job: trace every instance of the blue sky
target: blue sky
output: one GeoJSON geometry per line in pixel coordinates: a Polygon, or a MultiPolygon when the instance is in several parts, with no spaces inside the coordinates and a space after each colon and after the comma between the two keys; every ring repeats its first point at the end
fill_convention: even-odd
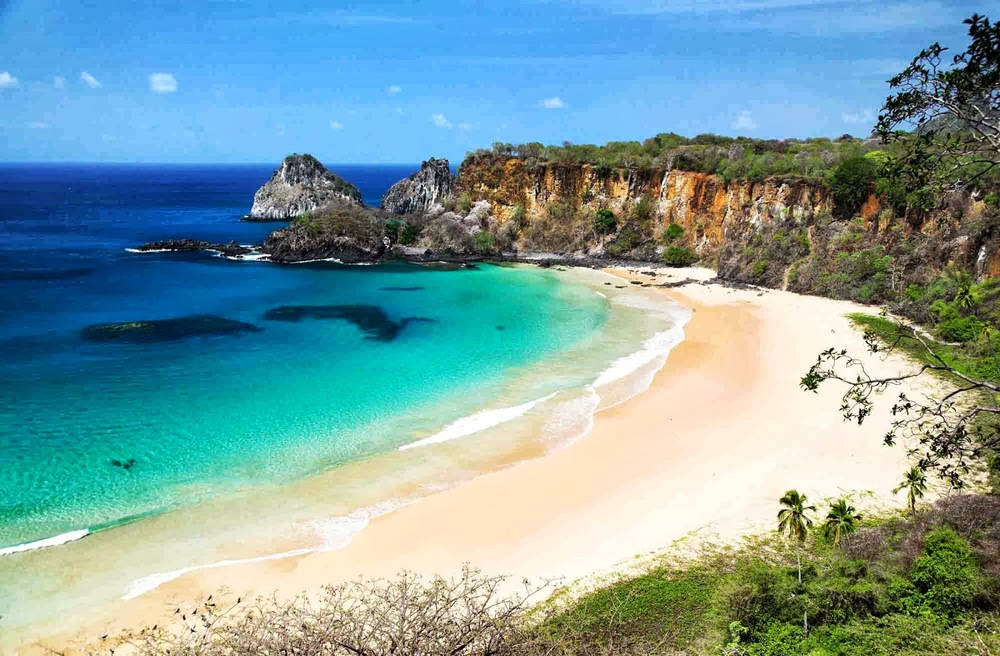
{"type": "Polygon", "coordinates": [[[311,152],[326,162],[416,162],[433,155],[459,161],[467,151],[499,141],[596,142],[645,138],[659,132],[740,134],[759,137],[866,135],[886,93],[885,81],[933,40],[961,49],[967,41],[961,20],[976,11],[1000,19],[1000,2],[773,0],[544,0],[540,2],[374,1],[359,3],[256,2],[251,0],[129,1],[0,0],[0,160],[18,161],[276,162],[288,152],[311,152]]]}

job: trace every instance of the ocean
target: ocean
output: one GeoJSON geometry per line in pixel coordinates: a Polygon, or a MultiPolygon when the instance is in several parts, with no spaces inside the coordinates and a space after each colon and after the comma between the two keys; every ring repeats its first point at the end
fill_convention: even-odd
{"type": "MultiPolygon", "coordinates": [[[[399,263],[363,266],[233,261],[207,253],[130,253],[127,249],[147,241],[184,237],[220,242],[258,243],[280,223],[242,223],[255,190],[274,170],[271,165],[2,165],[0,171],[0,523],[0,631],[57,618],[106,599],[136,596],[177,575],[227,557],[254,558],[341,545],[372,516],[530,453],[561,447],[585,433],[594,411],[641,391],[682,334],[683,309],[598,272],[484,264],[460,269],[399,263]],[[324,480],[323,495],[303,490],[324,480]],[[91,566],[104,558],[116,564],[112,569],[91,566]]],[[[330,166],[360,188],[366,204],[375,206],[390,184],[419,168],[415,165],[379,166],[330,166]]]]}

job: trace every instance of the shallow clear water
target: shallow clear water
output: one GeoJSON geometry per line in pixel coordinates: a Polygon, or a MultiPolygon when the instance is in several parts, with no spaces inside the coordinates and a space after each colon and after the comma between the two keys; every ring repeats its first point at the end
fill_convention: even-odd
{"type": "Polygon", "coordinates": [[[569,346],[604,323],[605,310],[600,298],[559,282],[551,272],[486,266],[447,272],[402,264],[374,267],[288,266],[232,261],[201,254],[130,254],[122,249],[157,234],[228,235],[264,232],[234,220],[242,207],[214,189],[239,182],[244,193],[265,175],[249,169],[209,169],[212,182],[190,168],[81,170],[75,179],[58,169],[5,171],[4,195],[45,186],[25,208],[4,201],[3,314],[0,339],[0,548],[76,529],[99,527],[245,485],[300,476],[404,442],[420,425],[399,431],[399,416],[455,396],[455,414],[489,400],[508,369],[569,346]],[[126,332],[113,332],[108,340],[89,340],[79,331],[92,324],[183,318],[203,314],[240,322],[233,333],[200,335],[205,326],[189,320],[192,335],[170,331],[134,342],[126,332]],[[206,189],[198,204],[184,188],[194,176],[206,189]]]}
{"type": "MultiPolygon", "coordinates": [[[[148,574],[206,565],[222,556],[257,556],[274,535],[323,520],[321,543],[359,524],[337,518],[363,507],[453,483],[522,453],[528,441],[544,451],[584,433],[595,409],[626,397],[645,384],[678,338],[680,314],[597,272],[567,272],[520,266],[445,270],[406,264],[348,267],[324,263],[293,265],[232,261],[206,254],[133,254],[124,249],[145,241],[186,236],[214,241],[258,242],[279,224],[240,223],[254,191],[271,174],[270,166],[1,166],[0,171],[0,521],[0,615],[9,626],[22,626],[118,597],[148,574]],[[87,540],[12,554],[10,547],[86,529],[87,540]]],[[[360,187],[368,204],[415,167],[333,167],[360,187]]]]}

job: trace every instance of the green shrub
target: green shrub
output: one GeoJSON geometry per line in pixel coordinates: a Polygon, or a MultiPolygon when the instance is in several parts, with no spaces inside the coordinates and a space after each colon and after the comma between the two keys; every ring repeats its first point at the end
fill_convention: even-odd
{"type": "Polygon", "coordinates": [[[473,204],[473,200],[471,196],[468,192],[464,192],[457,198],[457,207],[463,214],[467,214],[472,208],[473,204]]]}
{"type": "Polygon", "coordinates": [[[475,234],[473,241],[475,251],[482,254],[488,254],[494,251],[494,239],[492,234],[485,230],[483,230],[475,234]]]}
{"type": "Polygon", "coordinates": [[[615,257],[625,257],[635,250],[642,246],[645,241],[640,226],[632,221],[628,221],[621,229],[611,242],[605,246],[605,252],[615,257]]]}
{"type": "Polygon", "coordinates": [[[780,569],[761,562],[756,562],[743,567],[737,573],[723,594],[727,623],[736,622],[745,627],[748,639],[753,641],[776,621],[782,621],[793,616],[789,601],[793,599],[795,583],[780,569]]]}
{"type": "Polygon", "coordinates": [[[843,219],[849,218],[855,215],[868,198],[877,170],[877,165],[863,156],[854,156],[843,160],[832,172],[829,184],[838,216],[843,219]]]}
{"type": "Polygon", "coordinates": [[[641,196],[635,203],[632,208],[631,215],[631,219],[641,224],[649,222],[653,216],[653,207],[651,201],[645,196],[641,196]]]}
{"type": "Polygon", "coordinates": [[[600,209],[595,214],[593,223],[594,231],[600,235],[605,235],[613,233],[618,225],[614,213],[608,209],[600,209]]]}
{"type": "Polygon", "coordinates": [[[393,242],[397,242],[404,222],[397,220],[390,220],[385,223],[385,235],[393,242]]]}
{"type": "Polygon", "coordinates": [[[513,206],[510,218],[520,230],[527,226],[527,218],[525,208],[519,204],[513,206]]]}
{"type": "Polygon", "coordinates": [[[665,264],[672,266],[688,266],[693,263],[695,259],[695,254],[687,247],[669,246],[665,251],[663,257],[665,264]]]}
{"type": "Polygon", "coordinates": [[[669,244],[682,237],[685,231],[683,227],[676,223],[671,222],[665,230],[663,234],[663,241],[669,244]]]}
{"type": "Polygon", "coordinates": [[[978,575],[977,568],[968,542],[950,528],[946,527],[932,530],[926,535],[923,555],[914,561],[911,579],[916,587],[922,592],[924,603],[933,611],[949,618],[953,618],[962,611],[970,607],[977,591],[978,575]]]}
{"type": "Polygon", "coordinates": [[[409,246],[415,243],[419,237],[424,227],[408,222],[404,222],[399,235],[399,243],[406,246],[409,246]]]}

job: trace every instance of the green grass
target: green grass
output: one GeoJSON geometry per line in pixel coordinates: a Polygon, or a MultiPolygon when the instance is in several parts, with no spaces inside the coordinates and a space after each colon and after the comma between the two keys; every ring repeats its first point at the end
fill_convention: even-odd
{"type": "Polygon", "coordinates": [[[798,583],[795,550],[775,536],[760,536],[740,547],[713,551],[684,566],[668,565],[666,560],[643,574],[611,582],[577,598],[559,597],[545,609],[549,614],[537,630],[545,654],[722,654],[726,656],[858,656],[876,654],[920,655],[1000,652],[1000,583],[995,575],[1000,559],[993,542],[1000,536],[1000,501],[996,497],[969,495],[938,504],[914,519],[892,516],[865,520],[861,529],[836,547],[816,531],[802,550],[803,582],[798,583]],[[809,634],[803,630],[803,614],[809,615],[809,634]]]}
{"type": "MultiPolygon", "coordinates": [[[[942,342],[928,341],[933,349],[949,366],[966,375],[993,380],[1000,380],[1000,358],[997,351],[985,353],[976,348],[977,344],[951,344],[942,342]]],[[[887,318],[860,313],[853,313],[847,315],[855,326],[875,334],[885,343],[893,343],[899,334],[899,323],[887,318]]],[[[936,365],[940,364],[919,341],[911,338],[904,338],[898,342],[898,349],[918,362],[936,365]]]]}

